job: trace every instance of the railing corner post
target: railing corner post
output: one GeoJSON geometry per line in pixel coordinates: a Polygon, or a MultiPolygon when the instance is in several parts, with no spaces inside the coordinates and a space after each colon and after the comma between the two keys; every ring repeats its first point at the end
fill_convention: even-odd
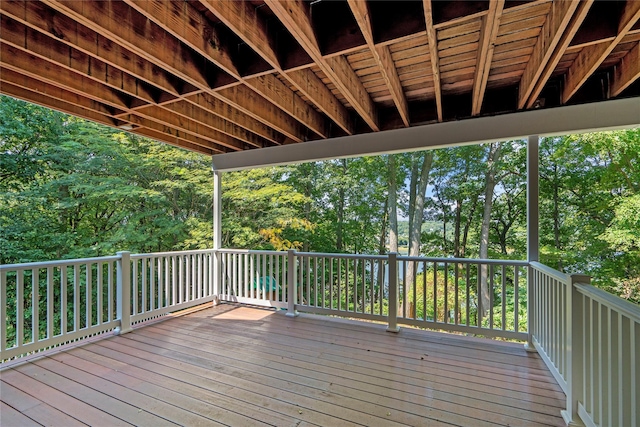
{"type": "Polygon", "coordinates": [[[220,301],[220,286],[222,270],[221,254],[218,249],[213,248],[213,253],[213,306],[219,305],[220,301]]]}
{"type": "Polygon", "coordinates": [[[580,399],[584,394],[584,385],[583,372],[584,356],[583,352],[584,342],[583,330],[585,309],[584,308],[584,299],[581,293],[577,290],[576,285],[581,284],[591,284],[591,276],[580,274],[574,274],[570,276],[570,285],[567,291],[567,305],[566,309],[567,335],[565,346],[567,361],[567,374],[566,410],[561,411],[563,417],[567,425],[574,426],[584,426],[578,414],[580,399]]]}
{"type": "Polygon", "coordinates": [[[131,285],[130,252],[126,251],[116,253],[120,257],[117,261],[117,276],[116,303],[117,317],[120,321],[120,326],[115,329],[115,334],[119,335],[130,332],[132,331],[131,322],[131,285]]]}
{"type": "Polygon", "coordinates": [[[291,317],[296,317],[300,314],[295,310],[296,304],[297,293],[296,290],[296,279],[295,274],[297,269],[295,265],[296,259],[296,251],[290,248],[287,253],[287,267],[288,271],[287,278],[287,311],[286,316],[291,317]]]}
{"type": "Polygon", "coordinates": [[[392,252],[388,254],[389,281],[388,316],[388,325],[386,331],[395,333],[399,332],[399,327],[397,323],[398,297],[398,284],[397,261],[397,253],[392,252]]]}
{"type": "Polygon", "coordinates": [[[527,341],[524,345],[525,350],[532,353],[537,351],[533,342],[535,319],[536,302],[535,299],[534,282],[535,270],[529,261],[529,265],[527,268],[527,341]]]}

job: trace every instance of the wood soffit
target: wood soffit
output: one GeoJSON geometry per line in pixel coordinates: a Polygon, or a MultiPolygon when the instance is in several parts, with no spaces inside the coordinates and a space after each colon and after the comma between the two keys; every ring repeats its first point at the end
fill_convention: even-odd
{"type": "Polygon", "coordinates": [[[640,97],[640,1],[547,1],[458,1],[270,0],[262,1],[68,0],[18,1],[0,0],[0,93],[12,96],[208,155],[235,152],[401,128],[619,98],[640,97]]]}

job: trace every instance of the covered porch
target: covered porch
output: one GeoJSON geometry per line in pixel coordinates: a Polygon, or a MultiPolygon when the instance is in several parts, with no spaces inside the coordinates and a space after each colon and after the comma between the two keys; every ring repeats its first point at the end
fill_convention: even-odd
{"type": "Polygon", "coordinates": [[[0,370],[2,425],[57,424],[308,425],[584,425],[636,427],[640,422],[640,308],[591,286],[589,276],[563,274],[539,263],[538,184],[538,137],[639,126],[640,2],[549,1],[413,2],[335,1],[49,1],[0,1],[0,92],[210,156],[215,177],[213,243],[207,250],[135,254],[124,251],[107,257],[0,265],[0,370]],[[259,251],[221,247],[221,178],[224,172],[301,162],[423,150],[527,138],[527,257],[522,260],[410,257],[392,253],[386,255],[259,251]],[[474,298],[483,279],[492,292],[488,308],[474,298]]]}

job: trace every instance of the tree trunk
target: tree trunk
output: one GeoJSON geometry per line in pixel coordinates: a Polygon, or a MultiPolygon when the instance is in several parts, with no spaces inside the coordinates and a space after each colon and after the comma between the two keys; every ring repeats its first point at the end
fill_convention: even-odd
{"type": "MultiPolygon", "coordinates": [[[[342,182],[339,188],[339,199],[337,209],[337,219],[336,242],[336,248],[338,252],[343,252],[344,250],[343,233],[344,215],[346,192],[342,182]]],[[[341,160],[343,172],[343,177],[347,172],[347,159],[341,160]]]]}
{"type": "MultiPolygon", "coordinates": [[[[489,152],[487,160],[487,169],[485,183],[485,194],[483,218],[481,228],[481,235],[479,253],[480,259],[488,259],[489,236],[491,213],[494,191],[496,183],[496,170],[501,151],[500,143],[492,143],[489,148],[489,152]]],[[[480,315],[483,319],[488,312],[492,297],[492,290],[489,289],[488,270],[487,265],[481,265],[481,284],[480,295],[482,306],[480,315]]]]}
{"type": "Polygon", "coordinates": [[[398,230],[397,207],[397,187],[396,164],[395,155],[388,155],[388,197],[387,204],[388,208],[389,230],[389,251],[398,253],[398,230]]]}
{"type": "MultiPolygon", "coordinates": [[[[429,151],[424,154],[419,177],[416,178],[417,183],[415,195],[415,201],[412,220],[409,231],[409,256],[420,256],[420,251],[421,231],[423,220],[423,214],[427,187],[429,179],[429,175],[433,159],[433,152],[429,151]]],[[[415,263],[409,262],[405,274],[405,289],[411,289],[413,285],[413,279],[415,271],[415,263]]],[[[416,166],[415,170],[419,169],[416,166]]]]}

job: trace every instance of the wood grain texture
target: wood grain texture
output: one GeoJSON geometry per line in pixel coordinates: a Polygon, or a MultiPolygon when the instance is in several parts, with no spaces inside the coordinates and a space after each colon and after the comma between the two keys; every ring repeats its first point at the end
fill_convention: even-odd
{"type": "Polygon", "coordinates": [[[539,357],[524,351],[523,345],[405,328],[397,335],[385,333],[384,325],[309,315],[291,319],[276,311],[223,304],[217,307],[141,327],[126,335],[108,338],[66,351],[54,353],[0,372],[2,404],[12,408],[9,417],[42,424],[43,412],[60,421],[94,423],[99,419],[118,423],[163,425],[208,423],[239,426],[354,425],[562,426],[559,410],[564,406],[564,396],[539,357]]]}

